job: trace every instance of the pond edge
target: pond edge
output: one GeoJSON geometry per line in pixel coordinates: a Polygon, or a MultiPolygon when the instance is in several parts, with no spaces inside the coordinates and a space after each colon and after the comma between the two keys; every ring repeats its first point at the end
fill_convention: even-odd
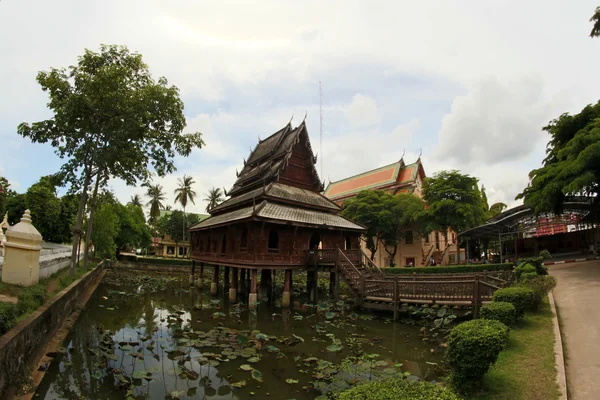
{"type": "Polygon", "coordinates": [[[553,327],[555,339],[554,343],[555,365],[557,373],[556,380],[559,388],[561,400],[568,400],[567,387],[567,383],[563,345],[558,316],[552,291],[549,291],[548,296],[552,314],[553,327]]]}

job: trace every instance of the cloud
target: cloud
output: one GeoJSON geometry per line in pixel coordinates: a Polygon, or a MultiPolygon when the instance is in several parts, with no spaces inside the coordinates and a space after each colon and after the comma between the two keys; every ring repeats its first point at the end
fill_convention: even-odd
{"type": "Polygon", "coordinates": [[[381,118],[377,109],[376,102],[371,97],[360,94],[353,95],[352,101],[347,110],[347,117],[351,124],[356,128],[367,127],[375,125],[379,122],[381,118]]]}
{"type": "Polygon", "coordinates": [[[451,111],[444,116],[439,134],[439,140],[436,150],[436,156],[448,158],[460,165],[475,163],[495,164],[505,161],[518,160],[528,156],[539,142],[545,138],[540,129],[556,114],[544,95],[543,84],[539,79],[528,77],[504,82],[494,77],[484,79],[474,84],[466,95],[456,97],[452,103],[451,111]]]}

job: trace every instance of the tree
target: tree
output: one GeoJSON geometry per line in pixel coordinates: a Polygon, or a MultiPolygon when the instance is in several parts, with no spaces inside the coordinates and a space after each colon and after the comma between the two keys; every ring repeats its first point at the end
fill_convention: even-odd
{"type": "Polygon", "coordinates": [[[119,223],[118,233],[115,238],[115,241],[117,253],[121,251],[134,251],[139,248],[147,248],[151,243],[151,237],[150,228],[146,225],[143,210],[139,207],[131,205],[123,205],[119,203],[115,205],[115,212],[118,217],[119,223]]]}
{"type": "Polygon", "coordinates": [[[7,197],[6,208],[6,213],[8,213],[8,221],[11,226],[19,222],[24,213],[27,208],[27,199],[25,194],[19,194],[13,191],[10,191],[7,197]]]}
{"type": "Polygon", "coordinates": [[[192,185],[196,183],[191,176],[184,175],[183,178],[178,178],[178,187],[174,191],[175,196],[176,194],[175,200],[176,204],[178,202],[182,205],[183,209],[183,222],[182,226],[183,232],[183,241],[186,237],[185,232],[185,210],[189,200],[195,205],[195,200],[196,192],[192,189],[192,185]]]}
{"type": "Polygon", "coordinates": [[[209,212],[223,201],[224,199],[223,200],[221,189],[212,187],[209,191],[204,199],[207,203],[206,211],[209,212]]]}
{"type": "MultiPolygon", "coordinates": [[[[175,170],[174,159],[176,153],[187,157],[195,147],[201,147],[204,143],[199,132],[191,134],[181,134],[186,124],[178,88],[169,84],[163,76],[155,81],[139,53],[132,53],[125,47],[102,45],[99,53],[88,50],[78,60],[78,64],[65,69],[53,69],[38,73],[37,80],[43,90],[49,92],[50,100],[48,106],[54,113],[53,118],[31,124],[23,123],[18,126],[18,133],[38,143],[51,143],[60,157],[67,160],[61,168],[63,180],[71,184],[72,191],[80,190],[80,199],[74,231],[71,265],[70,272],[74,273],[78,245],[82,231],[82,224],[90,186],[95,178],[97,183],[93,196],[98,195],[96,188],[113,177],[122,178],[128,185],[134,185],[140,180],[145,181],[150,177],[149,164],[160,177],[175,170]]],[[[92,201],[90,215],[97,203],[92,201]]]]}
{"type": "Polygon", "coordinates": [[[146,196],[150,198],[150,199],[146,205],[150,207],[149,216],[149,223],[154,226],[158,223],[158,218],[160,217],[160,213],[161,209],[164,209],[164,204],[162,203],[165,199],[165,194],[162,185],[158,184],[153,185],[147,184],[147,189],[146,196]]]}
{"type": "Polygon", "coordinates": [[[99,207],[95,215],[94,216],[95,220],[94,224],[95,228],[92,234],[92,241],[94,246],[96,257],[114,259],[117,252],[117,246],[115,242],[116,237],[119,233],[119,218],[115,212],[113,203],[102,203],[99,207]]]}
{"type": "Polygon", "coordinates": [[[595,37],[600,37],[600,6],[595,9],[595,13],[593,15],[590,19],[591,20],[589,21],[594,23],[594,25],[591,32],[590,33],[590,37],[594,38],[595,37]]]}
{"type": "Polygon", "coordinates": [[[383,191],[377,190],[365,190],[360,192],[354,197],[350,199],[346,202],[342,211],[342,216],[348,218],[365,226],[367,230],[363,238],[365,241],[367,248],[371,253],[370,259],[373,260],[379,246],[379,242],[381,241],[383,232],[380,220],[381,214],[384,210],[386,201],[391,195],[383,191]]]}
{"type": "MultiPolygon", "coordinates": [[[[167,235],[177,244],[184,241],[184,237],[183,232],[200,222],[200,217],[196,214],[189,214],[184,217],[183,211],[176,210],[169,214],[161,217],[158,223],[158,229],[161,236],[163,237],[167,235]],[[181,229],[182,224],[185,224],[184,230],[181,229]]],[[[179,254],[176,251],[176,256],[179,254]]]]}
{"type": "Polygon", "coordinates": [[[6,210],[6,206],[7,200],[10,190],[10,184],[6,178],[1,176],[0,177],[0,221],[1,221],[5,214],[6,210]]]}
{"type": "Polygon", "coordinates": [[[138,194],[134,194],[136,195],[132,195],[128,204],[142,208],[142,203],[141,196],[138,194]]]}
{"type": "Polygon", "coordinates": [[[565,197],[572,195],[583,195],[597,198],[600,193],[600,101],[594,105],[588,105],[578,114],[574,115],[564,114],[552,121],[543,129],[549,133],[551,137],[547,146],[546,155],[542,167],[531,171],[529,175],[530,180],[527,187],[515,198],[524,200],[525,204],[533,209],[536,214],[544,212],[554,212],[560,214],[565,197]]]}
{"type": "Polygon", "coordinates": [[[459,232],[481,224],[485,221],[482,197],[478,187],[478,179],[467,175],[463,175],[458,171],[452,170],[438,172],[433,177],[429,177],[424,180],[422,194],[427,206],[423,214],[423,223],[427,232],[436,231],[441,231],[447,240],[447,232],[449,228],[459,232]]]}
{"type": "Polygon", "coordinates": [[[26,193],[26,206],[31,212],[32,222],[42,236],[44,240],[51,242],[61,242],[60,231],[59,224],[60,226],[61,207],[60,200],[56,195],[56,188],[51,176],[44,176],[36,183],[29,188],[26,193]]]}
{"type": "Polygon", "coordinates": [[[507,209],[507,205],[506,204],[501,202],[499,202],[492,204],[489,208],[487,216],[487,220],[488,219],[492,218],[501,213],[507,209]]]}

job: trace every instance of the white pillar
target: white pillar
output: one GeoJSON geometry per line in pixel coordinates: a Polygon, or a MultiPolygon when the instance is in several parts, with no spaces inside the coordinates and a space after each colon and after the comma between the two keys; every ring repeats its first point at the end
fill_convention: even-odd
{"type": "Polygon", "coordinates": [[[39,262],[42,237],[35,227],[31,223],[30,211],[26,210],[19,223],[9,228],[6,233],[5,253],[2,271],[2,281],[7,283],[28,286],[38,283],[39,279],[39,262]]]}

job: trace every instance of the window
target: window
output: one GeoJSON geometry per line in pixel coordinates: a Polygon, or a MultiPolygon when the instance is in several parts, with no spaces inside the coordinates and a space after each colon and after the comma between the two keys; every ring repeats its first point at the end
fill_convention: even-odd
{"type": "Polygon", "coordinates": [[[416,266],[415,265],[415,258],[413,257],[407,257],[405,260],[405,266],[412,267],[416,266]]]}
{"type": "MultiPolygon", "coordinates": [[[[408,244],[413,244],[413,231],[407,231],[405,234],[405,243],[408,244]]],[[[413,263],[414,265],[414,261],[413,259],[413,263]]]]}
{"type": "Polygon", "coordinates": [[[345,241],[345,249],[348,250],[352,249],[352,242],[350,237],[348,236],[346,236],[345,241]]]}
{"type": "Polygon", "coordinates": [[[244,229],[241,236],[240,250],[246,250],[247,248],[248,236],[248,232],[247,228],[244,228],[244,229]]]}
{"type": "Polygon", "coordinates": [[[279,237],[276,231],[275,230],[271,230],[269,234],[268,241],[268,252],[279,252],[279,237]]]}
{"type": "Polygon", "coordinates": [[[456,243],[456,234],[453,233],[452,236],[452,242],[455,243],[456,243]]]}
{"type": "Polygon", "coordinates": [[[181,256],[186,256],[187,254],[187,248],[185,247],[180,246],[179,248],[178,246],[178,255],[181,256]]]}
{"type": "Polygon", "coordinates": [[[175,247],[173,246],[167,246],[167,255],[174,255],[175,253],[175,247]]]}
{"type": "Polygon", "coordinates": [[[224,235],[222,240],[221,251],[222,254],[225,254],[227,250],[227,239],[226,235],[224,235]]]}

